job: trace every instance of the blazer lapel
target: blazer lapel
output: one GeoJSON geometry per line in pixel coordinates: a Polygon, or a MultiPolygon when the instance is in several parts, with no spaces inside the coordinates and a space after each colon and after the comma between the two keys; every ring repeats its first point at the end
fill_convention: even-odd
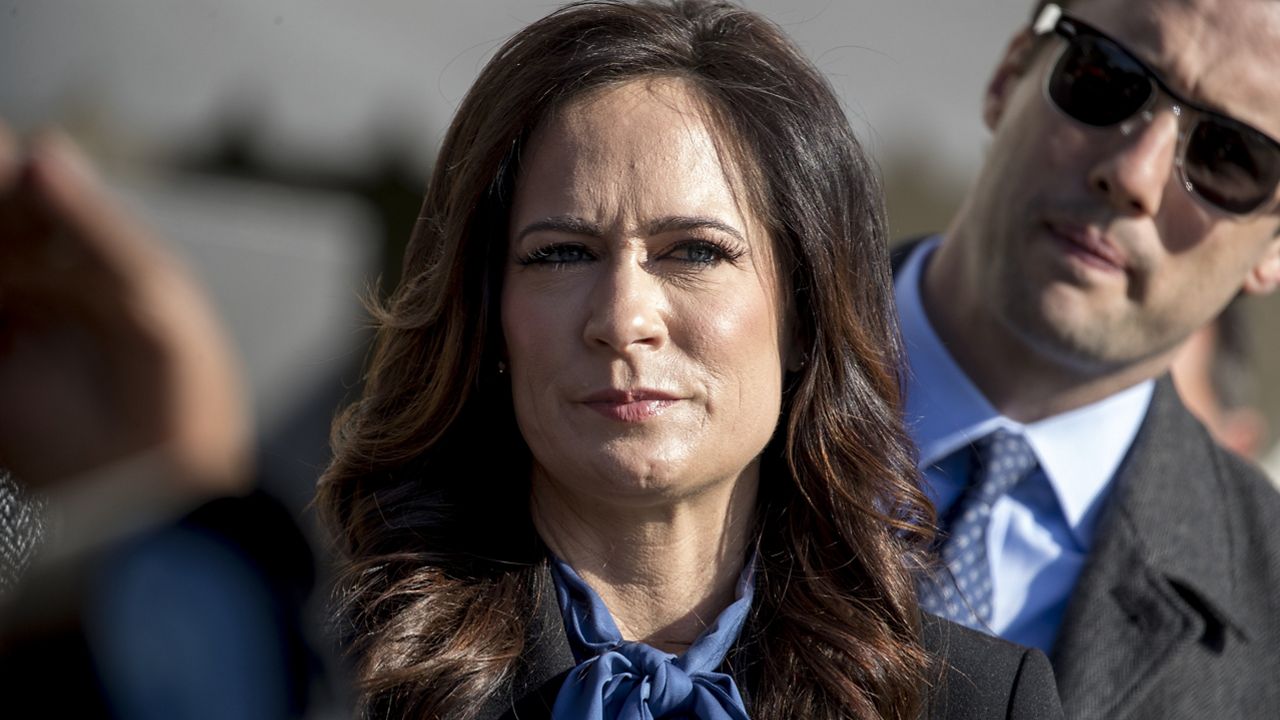
{"type": "Polygon", "coordinates": [[[1182,406],[1167,376],[1159,381],[1147,417],[1121,467],[1086,566],[1073,593],[1052,659],[1067,718],[1121,719],[1138,707],[1180,648],[1192,643],[1221,641],[1223,632],[1245,634],[1233,601],[1229,559],[1230,529],[1217,492],[1220,480],[1206,433],[1182,406]]]}
{"type": "Polygon", "coordinates": [[[490,699],[478,717],[487,720],[543,720],[549,718],[564,677],[576,664],[567,640],[550,570],[544,565],[541,578],[536,615],[531,620],[526,636],[525,647],[507,693],[490,699]]]}

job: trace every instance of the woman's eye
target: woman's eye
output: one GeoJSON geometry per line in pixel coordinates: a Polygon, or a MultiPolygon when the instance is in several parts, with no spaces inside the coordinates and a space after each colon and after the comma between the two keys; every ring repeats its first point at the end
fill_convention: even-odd
{"type": "Polygon", "coordinates": [[[586,247],[578,244],[554,244],[535,249],[519,260],[521,265],[545,265],[558,266],[591,260],[593,257],[586,247]]]}
{"type": "Polygon", "coordinates": [[[692,263],[708,265],[716,263],[729,257],[728,253],[722,248],[714,243],[703,241],[690,241],[681,244],[668,253],[668,257],[692,263]]]}

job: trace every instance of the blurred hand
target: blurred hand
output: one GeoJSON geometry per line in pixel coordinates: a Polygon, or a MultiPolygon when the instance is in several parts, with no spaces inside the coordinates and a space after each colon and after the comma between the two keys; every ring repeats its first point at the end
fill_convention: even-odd
{"type": "Polygon", "coordinates": [[[33,139],[24,150],[0,122],[0,464],[31,485],[45,485],[87,473],[140,453],[157,451],[176,482],[219,493],[234,489],[249,478],[250,424],[237,365],[214,312],[186,270],[104,190],[82,154],[64,137],[53,132],[33,139]]]}

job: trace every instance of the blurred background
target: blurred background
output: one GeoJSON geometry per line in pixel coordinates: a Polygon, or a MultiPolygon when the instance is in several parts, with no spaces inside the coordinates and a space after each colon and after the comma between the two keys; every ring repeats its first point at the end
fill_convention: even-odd
{"type": "MultiPolygon", "coordinates": [[[[207,284],[245,359],[275,493],[301,508],[326,460],[326,434],[333,412],[355,389],[367,339],[359,297],[379,282],[390,288],[444,127],[481,66],[508,35],[559,5],[538,0],[372,0],[364,3],[300,0],[0,0],[0,114],[21,133],[52,125],[68,130],[99,163],[107,182],[183,253],[207,284]]],[[[942,229],[982,156],[987,138],[979,116],[983,87],[1008,38],[1029,13],[1031,0],[761,0],[744,3],[782,25],[831,80],[860,136],[880,163],[888,191],[891,227],[896,238],[942,229]]],[[[1273,446],[1280,423],[1280,333],[1272,330],[1280,299],[1244,305],[1259,379],[1247,394],[1271,421],[1263,447],[1273,446]]]]}

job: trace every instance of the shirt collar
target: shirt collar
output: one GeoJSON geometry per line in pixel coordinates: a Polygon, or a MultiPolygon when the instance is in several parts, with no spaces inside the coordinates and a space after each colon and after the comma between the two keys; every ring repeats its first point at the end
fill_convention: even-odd
{"type": "Polygon", "coordinates": [[[962,371],[935,332],[926,315],[920,289],[925,262],[942,239],[937,235],[920,243],[897,272],[895,293],[908,361],[905,421],[918,449],[920,468],[935,464],[956,450],[1002,427],[1027,436],[1076,540],[1083,549],[1090,547],[1099,508],[1111,481],[1145,417],[1154,389],[1154,381],[1146,381],[1089,405],[1026,425],[1001,415],[962,371]]]}

